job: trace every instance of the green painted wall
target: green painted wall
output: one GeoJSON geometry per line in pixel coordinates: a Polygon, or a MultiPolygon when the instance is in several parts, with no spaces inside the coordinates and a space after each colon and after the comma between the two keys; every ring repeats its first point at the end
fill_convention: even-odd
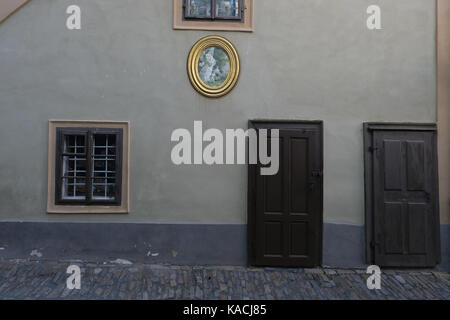
{"type": "Polygon", "coordinates": [[[328,221],[364,224],[362,125],[363,121],[435,121],[435,1],[411,0],[301,0],[255,0],[255,33],[172,31],[172,1],[76,0],[34,0],[0,26],[0,220],[126,221],[228,223],[244,223],[246,219],[246,166],[175,166],[170,162],[171,132],[177,128],[193,129],[193,120],[203,120],[205,126],[218,129],[246,127],[248,118],[319,119],[324,121],[325,164],[324,175],[324,219],[328,221]],[[131,120],[131,212],[127,215],[46,215],[48,119],[131,120]],[[241,57],[241,76],[237,87],[227,96],[217,100],[206,99],[194,91],[186,76],[186,59],[191,46],[201,37],[210,34],[223,35],[234,43],[241,57]],[[65,28],[66,8],[73,3],[82,8],[82,31],[70,31],[65,28]],[[366,8],[371,4],[380,4],[382,11],[382,31],[369,31],[366,27],[366,8]]]}

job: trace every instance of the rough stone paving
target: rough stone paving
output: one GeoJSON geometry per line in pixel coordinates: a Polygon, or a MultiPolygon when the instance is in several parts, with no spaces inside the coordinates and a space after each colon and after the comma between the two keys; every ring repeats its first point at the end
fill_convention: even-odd
{"type": "Polygon", "coordinates": [[[119,259],[114,262],[94,263],[75,261],[47,261],[12,260],[0,262],[0,299],[214,299],[380,299],[450,299],[450,273],[419,270],[398,271],[384,270],[382,274],[381,290],[368,290],[366,284],[367,275],[363,269],[302,269],[256,268],[212,266],[205,267],[195,266],[173,266],[134,264],[119,259]],[[70,290],[66,288],[67,267],[73,263],[81,268],[81,289],[70,290]]]}

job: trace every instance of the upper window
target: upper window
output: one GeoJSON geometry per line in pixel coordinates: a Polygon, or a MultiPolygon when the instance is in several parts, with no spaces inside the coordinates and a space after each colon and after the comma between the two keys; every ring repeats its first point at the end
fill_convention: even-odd
{"type": "Polygon", "coordinates": [[[242,31],[253,32],[253,6],[254,0],[173,0],[173,29],[180,29],[203,30],[226,31],[242,31]]]}
{"type": "Polygon", "coordinates": [[[185,0],[184,7],[184,19],[196,19],[219,20],[244,20],[244,11],[243,0],[185,0]]]}
{"type": "Polygon", "coordinates": [[[65,121],[51,120],[49,131],[49,182],[47,208],[47,212],[56,213],[122,213],[129,212],[128,178],[129,148],[129,122],[73,121],[65,121]]]}

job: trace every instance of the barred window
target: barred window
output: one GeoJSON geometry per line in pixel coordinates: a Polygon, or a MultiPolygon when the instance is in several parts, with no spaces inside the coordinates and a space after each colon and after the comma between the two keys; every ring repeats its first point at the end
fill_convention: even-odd
{"type": "Polygon", "coordinates": [[[121,197],[121,188],[122,134],[122,129],[94,128],[57,128],[56,147],[56,174],[55,203],[63,205],[120,205],[121,197]]]}
{"type": "Polygon", "coordinates": [[[184,19],[195,19],[218,20],[235,20],[242,21],[244,16],[244,9],[243,0],[185,0],[184,5],[184,19]]]}

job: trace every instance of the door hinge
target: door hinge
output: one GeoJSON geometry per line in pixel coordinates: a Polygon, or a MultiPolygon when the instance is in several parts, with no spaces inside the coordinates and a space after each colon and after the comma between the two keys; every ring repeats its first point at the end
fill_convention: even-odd
{"type": "Polygon", "coordinates": [[[378,159],[379,156],[379,152],[380,148],[377,146],[370,146],[368,149],[370,153],[374,154],[378,159]]]}

